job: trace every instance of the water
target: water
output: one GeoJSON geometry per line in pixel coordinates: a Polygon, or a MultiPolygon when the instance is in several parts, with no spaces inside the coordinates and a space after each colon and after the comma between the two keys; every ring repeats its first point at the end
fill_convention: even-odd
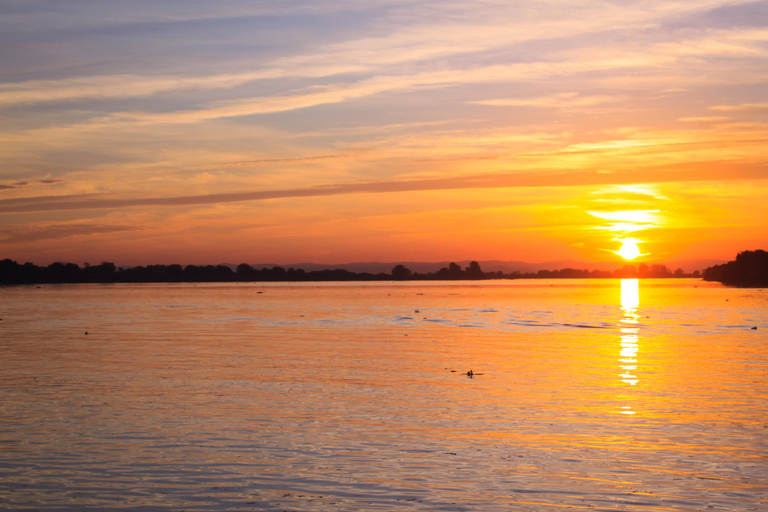
{"type": "Polygon", "coordinates": [[[257,510],[328,511],[407,510],[481,511],[586,509],[591,510],[768,510],[768,290],[728,288],[695,280],[524,280],[474,283],[79,285],[8,287],[0,290],[0,508],[8,510],[115,510],[160,511],[257,510]]]}

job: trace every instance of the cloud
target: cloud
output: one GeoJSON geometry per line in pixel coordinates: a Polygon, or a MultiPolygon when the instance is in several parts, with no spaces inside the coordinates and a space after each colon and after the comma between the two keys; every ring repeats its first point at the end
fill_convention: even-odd
{"type": "MultiPolygon", "coordinates": [[[[580,73],[600,71],[616,71],[635,67],[642,64],[633,60],[622,59],[618,60],[598,60],[587,62],[572,62],[568,61],[523,63],[507,65],[494,65],[464,69],[454,69],[405,75],[382,75],[351,83],[341,83],[325,86],[315,86],[286,95],[267,97],[256,97],[230,102],[221,106],[209,105],[198,109],[165,113],[121,112],[113,114],[113,119],[120,119],[158,123],[193,123],[214,119],[285,112],[322,105],[340,103],[386,92],[424,90],[473,83],[490,83],[524,79],[528,81],[537,79],[561,77],[580,73]]],[[[612,100],[614,98],[594,96],[570,101],[575,105],[586,105],[612,100]]],[[[567,98],[559,98],[560,104],[567,105],[567,98]]],[[[555,97],[550,103],[558,101],[555,97]]]]}
{"type": "Polygon", "coordinates": [[[29,198],[15,198],[0,200],[0,213],[13,213],[76,210],[115,209],[143,206],[175,207],[279,199],[337,196],[352,194],[387,193],[463,189],[528,187],[563,187],[649,183],[725,180],[757,180],[768,179],[765,166],[746,166],[728,165],[726,169],[720,169],[708,162],[700,168],[687,166],[685,170],[678,170],[673,166],[639,172],[616,172],[607,174],[599,171],[588,171],[564,173],[552,172],[489,174],[456,177],[382,181],[327,185],[312,187],[277,190],[240,192],[185,196],[130,198],[111,197],[105,194],[86,194],[29,198]]]}
{"type": "Polygon", "coordinates": [[[485,50],[509,44],[511,37],[514,41],[542,37],[538,31],[509,31],[508,27],[500,25],[493,27],[464,23],[449,25],[445,24],[405,27],[391,31],[380,37],[354,39],[325,46],[316,52],[279,58],[261,65],[253,65],[256,69],[249,72],[192,76],[169,75],[151,76],[124,74],[85,76],[52,80],[31,80],[12,83],[0,84],[0,106],[7,106],[84,99],[137,98],[176,91],[230,88],[256,81],[295,77],[318,78],[342,74],[369,72],[384,67],[485,50]]]}
{"type": "Polygon", "coordinates": [[[597,191],[596,193],[603,195],[608,194],[624,196],[634,196],[650,198],[657,200],[669,201],[671,199],[661,193],[656,186],[645,184],[641,184],[639,185],[619,185],[611,186],[604,190],[597,191]]]}
{"type": "Polygon", "coordinates": [[[725,124],[733,122],[733,118],[727,117],[707,117],[703,116],[701,117],[688,117],[678,118],[678,121],[686,123],[692,123],[708,125],[712,125],[725,124]]]}
{"type": "Polygon", "coordinates": [[[350,153],[316,156],[292,158],[276,158],[268,159],[227,162],[218,163],[202,166],[202,168],[214,169],[223,168],[254,166],[280,164],[305,163],[327,160],[339,159],[354,156],[350,153]]]}
{"type": "Polygon", "coordinates": [[[629,223],[641,223],[652,224],[659,223],[661,220],[658,214],[661,210],[622,210],[618,211],[587,211],[588,214],[594,217],[599,218],[604,220],[617,221],[629,223]]]}
{"type": "Polygon", "coordinates": [[[768,103],[749,103],[751,104],[729,105],[719,105],[710,107],[710,109],[719,111],[740,113],[759,114],[768,113],[768,103]]]}
{"type": "Polygon", "coordinates": [[[127,26],[140,30],[157,25],[190,24],[195,28],[201,27],[201,22],[218,23],[229,20],[240,20],[244,18],[304,16],[352,11],[393,6],[398,7],[409,4],[400,0],[342,0],[303,2],[290,1],[274,2],[245,2],[237,0],[221,0],[214,3],[194,0],[166,0],[162,2],[135,0],[129,3],[115,2],[72,1],[65,4],[51,4],[44,0],[16,0],[13,9],[6,9],[0,21],[0,27],[7,29],[70,30],[85,31],[84,29],[118,30],[127,26]]]}
{"type": "Polygon", "coordinates": [[[765,57],[767,53],[763,45],[768,39],[768,31],[764,29],[756,30],[713,30],[705,31],[695,38],[690,38],[668,43],[656,44],[654,50],[672,54],[682,57],[694,56],[701,57],[722,57],[726,56],[735,57],[765,57]]]}
{"type": "Polygon", "coordinates": [[[0,230],[3,243],[11,244],[35,242],[46,240],[58,240],[75,237],[89,236],[96,234],[103,234],[133,231],[141,229],[135,226],[108,225],[88,224],[68,224],[61,223],[57,224],[52,224],[40,227],[28,226],[21,228],[13,228],[0,230]]]}
{"type": "MultiPolygon", "coordinates": [[[[5,190],[22,188],[29,185],[29,181],[20,181],[10,185],[4,185],[0,184],[0,190],[5,190]]],[[[59,183],[65,181],[60,179],[45,179],[41,180],[37,180],[41,183],[46,185],[51,184],[59,183]]]]}
{"type": "MultiPolygon", "coordinates": [[[[201,74],[196,67],[194,72],[159,75],[144,75],[124,73],[43,80],[31,80],[0,84],[0,106],[6,106],[85,99],[136,98],[187,90],[210,90],[231,88],[252,82],[285,78],[318,78],[344,74],[363,74],[384,75],[419,63],[425,71],[434,70],[433,63],[445,61],[457,71],[465,67],[465,57],[471,54],[480,55],[487,52],[507,52],[518,45],[545,40],[562,44],[570,40],[611,31],[644,29],[674,18],[716,7],[723,3],[666,3],[660,9],[633,9],[631,13],[621,6],[577,6],[569,2],[551,2],[536,9],[490,3],[468,6],[452,3],[443,9],[429,11],[429,23],[417,4],[393,4],[394,9],[377,13],[381,18],[369,28],[375,35],[356,38],[357,30],[347,40],[322,44],[313,51],[277,57],[264,62],[253,60],[237,63],[237,69],[252,68],[244,72],[201,74]]],[[[659,61],[672,62],[675,56],[696,55],[766,55],[761,46],[768,36],[765,30],[711,30],[698,37],[652,45],[646,52],[633,54],[624,48],[616,48],[616,57],[612,59],[617,67],[658,65],[659,61]]],[[[197,16],[166,13],[156,5],[138,18],[115,5],[111,9],[120,9],[108,18],[95,18],[108,27],[115,22],[115,17],[133,21],[207,19],[215,13],[206,10],[197,16]]],[[[557,61],[585,63],[594,60],[595,55],[587,54],[590,42],[580,42],[574,55],[538,53],[541,63],[557,66],[557,61]]],[[[325,4],[312,9],[316,12],[354,8],[325,4]]],[[[603,44],[592,47],[603,56],[607,54],[603,44]]],[[[263,13],[263,9],[244,9],[254,14],[263,13]]],[[[57,24],[68,18],[59,12],[57,24]]],[[[296,6],[285,6],[287,12],[296,11],[296,6]]],[[[46,14],[39,12],[34,15],[45,19],[46,14]]],[[[222,8],[223,13],[234,10],[222,8]]]]}
{"type": "Polygon", "coordinates": [[[150,113],[130,112],[117,113],[112,117],[120,119],[143,121],[155,123],[194,123],[208,120],[235,117],[283,112],[327,104],[337,103],[381,92],[388,89],[385,85],[369,82],[356,85],[341,85],[312,88],[305,94],[282,96],[254,98],[223,106],[157,114],[150,113]]]}
{"type": "MultiPolygon", "coordinates": [[[[0,200],[0,204],[14,205],[27,206],[39,204],[49,204],[61,199],[68,201],[86,199],[95,196],[99,194],[71,194],[69,195],[59,195],[37,196],[31,197],[11,198],[3,200],[0,200]]],[[[35,210],[27,210],[31,212],[35,210]]]]}
{"type": "Polygon", "coordinates": [[[598,95],[594,96],[580,96],[574,92],[569,92],[548,96],[525,99],[500,99],[477,101],[470,102],[474,104],[493,106],[541,107],[552,108],[560,108],[590,106],[612,102],[622,99],[615,96],[598,95]]]}
{"type": "Polygon", "coordinates": [[[69,101],[86,98],[93,99],[144,97],[160,93],[190,89],[210,89],[234,87],[251,81],[278,76],[278,71],[268,71],[193,77],[167,76],[147,76],[124,74],[82,77],[54,80],[37,80],[0,84],[0,106],[6,106],[61,101],[69,101]]]}

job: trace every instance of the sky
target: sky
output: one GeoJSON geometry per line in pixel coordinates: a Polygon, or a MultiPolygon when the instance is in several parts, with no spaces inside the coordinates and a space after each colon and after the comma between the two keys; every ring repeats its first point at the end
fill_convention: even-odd
{"type": "Polygon", "coordinates": [[[258,0],[131,0],[0,0],[0,257],[34,263],[111,261],[119,265],[392,261],[507,260],[538,262],[569,259],[587,262],[619,261],[622,242],[635,241],[645,263],[704,258],[731,259],[741,250],[768,249],[768,2],[715,0],[575,1],[258,0]]]}

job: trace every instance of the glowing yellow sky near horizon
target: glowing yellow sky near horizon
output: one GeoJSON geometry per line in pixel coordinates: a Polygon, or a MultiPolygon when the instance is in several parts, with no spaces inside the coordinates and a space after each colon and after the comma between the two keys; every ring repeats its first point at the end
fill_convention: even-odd
{"type": "Polygon", "coordinates": [[[765,2],[650,2],[640,7],[542,2],[535,6],[480,2],[446,2],[438,8],[426,2],[354,3],[324,1],[270,7],[230,0],[189,12],[173,0],[140,16],[120,6],[38,10],[32,5],[0,20],[0,41],[12,56],[0,72],[0,257],[36,262],[110,260],[119,264],[253,262],[445,261],[466,259],[615,261],[623,238],[641,241],[642,261],[665,262],[703,258],[730,259],[740,250],[768,247],[768,16],[765,2]],[[121,34],[110,30],[116,22],[125,27],[121,34]]]}

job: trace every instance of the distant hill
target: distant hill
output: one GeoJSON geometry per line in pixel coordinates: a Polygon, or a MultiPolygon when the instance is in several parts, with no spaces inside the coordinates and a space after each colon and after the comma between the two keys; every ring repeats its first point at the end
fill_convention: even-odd
{"type": "MultiPolygon", "coordinates": [[[[390,273],[395,266],[400,264],[414,272],[423,274],[429,272],[436,272],[440,269],[449,266],[450,261],[438,262],[425,262],[397,261],[393,262],[357,262],[341,264],[296,263],[288,264],[264,263],[250,265],[256,269],[278,267],[302,269],[308,271],[331,269],[344,269],[352,272],[390,273]]],[[[505,273],[519,272],[523,273],[544,270],[557,270],[567,268],[610,271],[620,268],[627,264],[638,266],[643,261],[629,262],[604,262],[590,263],[571,260],[565,260],[536,263],[517,261],[485,260],[477,260],[483,271],[490,272],[501,271],[505,273]]],[[[697,270],[701,270],[724,262],[726,260],[706,259],[662,263],[672,271],[681,268],[687,273],[691,273],[697,270]]],[[[469,266],[470,260],[454,261],[463,268],[469,266]]],[[[223,264],[235,269],[237,265],[229,264],[223,264]]]]}

